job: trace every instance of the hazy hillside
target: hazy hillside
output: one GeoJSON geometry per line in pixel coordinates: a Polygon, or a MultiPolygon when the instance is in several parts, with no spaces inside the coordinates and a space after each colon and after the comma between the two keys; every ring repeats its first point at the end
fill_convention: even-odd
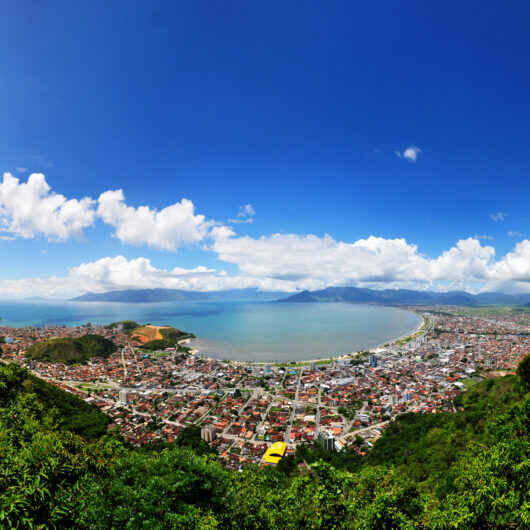
{"type": "Polygon", "coordinates": [[[101,293],[87,293],[73,299],[73,301],[92,302],[116,302],[139,303],[146,303],[176,301],[199,300],[204,300],[208,299],[208,294],[200,292],[193,292],[171,289],[138,289],[136,290],[126,290],[112,291],[101,293]]]}
{"type": "Polygon", "coordinates": [[[400,305],[451,305],[468,306],[491,305],[522,305],[530,302],[530,294],[513,295],[491,292],[474,295],[463,291],[435,292],[398,289],[374,290],[365,288],[349,287],[330,287],[322,290],[312,291],[304,291],[286,298],[280,298],[278,302],[298,302],[302,303],[331,302],[370,303],[400,305]]]}
{"type": "Polygon", "coordinates": [[[83,302],[111,302],[134,303],[151,303],[181,301],[202,301],[206,300],[213,301],[272,301],[288,294],[283,292],[272,292],[260,291],[256,289],[234,289],[223,291],[211,291],[207,292],[176,290],[175,289],[131,289],[127,290],[112,291],[101,293],[87,293],[72,299],[72,301],[83,302]]]}

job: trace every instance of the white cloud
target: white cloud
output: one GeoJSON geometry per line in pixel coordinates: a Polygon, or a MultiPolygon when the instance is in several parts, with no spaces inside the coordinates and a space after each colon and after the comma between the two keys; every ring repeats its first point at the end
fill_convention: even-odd
{"type": "Polygon", "coordinates": [[[498,283],[517,282],[530,283],[530,240],[524,240],[516,244],[513,251],[509,253],[491,267],[490,276],[491,280],[498,283]]]}
{"type": "Polygon", "coordinates": [[[122,256],[103,258],[94,262],[83,263],[77,267],[72,268],[67,275],[62,277],[34,278],[11,280],[0,280],[0,298],[18,298],[30,296],[40,296],[52,298],[67,298],[88,292],[100,292],[123,289],[154,288],[167,288],[197,291],[208,291],[255,287],[265,290],[274,290],[279,287],[288,290],[289,284],[264,279],[240,276],[230,276],[223,270],[217,270],[201,266],[190,269],[176,267],[171,270],[156,268],[149,259],[142,257],[129,260],[122,256]]]}
{"type": "Polygon", "coordinates": [[[486,235],[474,235],[476,236],[472,236],[476,239],[487,240],[491,240],[491,241],[495,240],[495,238],[494,236],[486,235]]]}
{"type": "Polygon", "coordinates": [[[416,162],[418,156],[422,151],[419,147],[415,146],[409,146],[402,152],[398,150],[395,150],[394,153],[400,158],[404,158],[410,161],[411,162],[416,162]]]}
{"type": "Polygon", "coordinates": [[[16,171],[20,173],[25,173],[27,170],[27,168],[19,166],[14,168],[16,169],[16,171]]]}
{"type": "Polygon", "coordinates": [[[249,223],[254,222],[255,210],[251,204],[247,204],[240,207],[236,219],[230,219],[229,222],[234,224],[249,223]]]}
{"type": "Polygon", "coordinates": [[[124,243],[136,245],[144,244],[161,250],[177,250],[180,246],[201,241],[206,235],[213,222],[205,220],[203,215],[195,214],[194,204],[189,199],[184,199],[160,210],[152,209],[147,206],[141,206],[137,208],[126,205],[123,190],[115,190],[102,193],[98,200],[98,214],[104,222],[115,228],[114,236],[124,243]]]}
{"type": "Polygon", "coordinates": [[[376,288],[403,288],[440,290],[463,289],[473,292],[480,290],[501,290],[507,292],[530,292],[530,240],[525,240],[518,243],[512,252],[496,261],[494,249],[473,238],[458,241],[456,245],[435,258],[428,258],[421,254],[416,246],[401,239],[385,239],[372,236],[350,243],[337,241],[329,236],[319,237],[312,235],[278,234],[257,239],[238,237],[226,227],[216,227],[214,247],[222,260],[238,265],[239,272],[233,276],[224,271],[205,267],[163,269],[155,267],[145,256],[129,260],[122,256],[108,257],[74,267],[65,277],[36,278],[0,281],[0,297],[44,296],[51,297],[69,297],[89,291],[96,292],[120,289],[161,287],[188,290],[205,291],[255,287],[264,290],[293,291],[299,289],[318,289],[335,285],[352,285],[376,288]]]}
{"type": "Polygon", "coordinates": [[[524,234],[518,231],[511,231],[511,230],[507,232],[507,234],[509,237],[513,237],[520,238],[524,237],[524,234]]]}
{"type": "Polygon", "coordinates": [[[504,221],[508,214],[502,212],[499,212],[495,213],[489,215],[490,219],[496,222],[503,221],[504,221]]]}
{"type": "Polygon", "coordinates": [[[478,240],[471,238],[459,241],[455,246],[435,259],[429,259],[419,253],[416,245],[410,244],[404,239],[386,239],[372,236],[350,243],[337,241],[328,235],[321,237],[313,235],[279,234],[255,239],[247,236],[237,237],[230,231],[214,231],[212,248],[222,261],[236,264],[243,275],[254,277],[264,277],[291,282],[294,288],[320,288],[330,285],[363,284],[381,286],[403,283],[415,283],[419,287],[425,287],[437,281],[450,281],[458,283],[487,278],[488,266],[496,251],[490,246],[482,247],[478,240]]]}
{"type": "Polygon", "coordinates": [[[94,201],[87,197],[80,199],[69,199],[52,191],[43,174],[37,173],[31,174],[26,182],[22,182],[10,173],[4,173],[0,188],[0,231],[7,232],[11,235],[26,238],[31,238],[41,234],[52,240],[65,240],[72,236],[79,236],[83,233],[83,229],[93,224],[95,218],[94,201]]]}
{"type": "MultiPolygon", "coordinates": [[[[200,266],[193,269],[158,269],[145,257],[128,260],[122,256],[110,257],[75,267],[63,278],[8,280],[0,281],[0,296],[24,296],[40,294],[44,296],[137,287],[164,287],[195,290],[213,290],[241,287],[256,287],[266,290],[316,289],[334,285],[353,285],[377,288],[402,287],[421,289],[458,288],[467,289],[494,288],[530,290],[530,241],[520,241],[511,253],[497,260],[493,246],[482,245],[480,240],[491,240],[492,236],[477,236],[461,240],[438,256],[430,258],[421,253],[416,245],[401,238],[389,239],[373,236],[351,242],[338,241],[328,235],[275,234],[256,238],[237,235],[233,228],[216,223],[195,212],[194,204],[185,198],[158,211],[147,206],[134,207],[127,205],[121,189],[102,192],[97,202],[90,198],[69,199],[52,191],[43,174],[31,174],[25,183],[6,172],[0,185],[0,240],[42,235],[51,240],[65,240],[74,235],[79,235],[99,217],[114,228],[114,236],[124,243],[175,251],[182,245],[202,242],[204,250],[215,252],[220,260],[235,265],[239,271],[234,275],[200,266]]],[[[254,206],[247,204],[240,208],[236,221],[249,222],[255,214],[254,206]]],[[[499,212],[490,216],[496,221],[504,220],[507,214],[499,212]]],[[[508,231],[510,237],[524,237],[520,232],[508,231]]]]}
{"type": "MultiPolygon", "coordinates": [[[[44,235],[50,240],[63,241],[73,236],[82,236],[83,229],[92,225],[98,217],[114,228],[114,236],[124,243],[150,246],[154,248],[166,250],[177,250],[182,245],[195,243],[204,239],[215,222],[206,220],[204,216],[195,213],[195,207],[190,200],[184,199],[160,210],[152,209],[147,206],[133,207],[127,205],[122,190],[109,190],[101,194],[97,202],[88,197],[80,199],[68,199],[64,196],[52,191],[43,174],[35,172],[29,176],[27,182],[22,182],[10,173],[4,173],[3,180],[0,184],[0,232],[8,233],[2,239],[17,237],[31,238],[44,235]]],[[[250,222],[255,212],[249,203],[241,208],[238,218],[243,222],[250,222]]]]}

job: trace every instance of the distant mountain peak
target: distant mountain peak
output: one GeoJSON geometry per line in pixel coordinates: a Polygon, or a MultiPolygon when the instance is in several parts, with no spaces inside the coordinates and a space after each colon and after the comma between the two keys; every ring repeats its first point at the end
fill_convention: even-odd
{"type": "Polygon", "coordinates": [[[482,293],[475,295],[462,291],[435,292],[431,291],[419,291],[403,289],[395,289],[375,290],[366,288],[350,287],[329,287],[321,290],[311,291],[302,291],[289,297],[278,300],[278,302],[293,303],[343,302],[356,303],[371,303],[387,305],[448,305],[469,306],[492,305],[519,305],[530,304],[530,294],[512,295],[494,292],[482,293]]]}
{"type": "Polygon", "coordinates": [[[110,302],[133,303],[151,303],[180,301],[231,300],[264,301],[271,301],[290,293],[274,292],[264,292],[254,288],[246,289],[234,289],[223,291],[214,291],[206,292],[161,288],[155,288],[151,289],[139,289],[117,290],[100,293],[96,293],[90,292],[74,298],[70,301],[81,302],[110,302]]]}

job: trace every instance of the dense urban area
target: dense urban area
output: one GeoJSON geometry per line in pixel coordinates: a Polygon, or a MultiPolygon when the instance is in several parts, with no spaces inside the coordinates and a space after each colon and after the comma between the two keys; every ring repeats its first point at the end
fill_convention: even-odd
{"type": "Polygon", "coordinates": [[[275,442],[286,442],[286,455],[294,453],[298,445],[317,443],[323,450],[338,452],[348,447],[364,455],[396,417],[407,412],[419,413],[456,412],[455,396],[481,380],[513,372],[520,359],[530,351],[530,312],[481,312],[452,307],[413,308],[425,319],[422,328],[412,336],[369,351],[357,352],[332,359],[293,363],[256,364],[205,358],[189,347],[187,335],[168,348],[144,349],[145,339],[122,323],[107,326],[87,324],[80,327],[53,326],[16,328],[0,327],[4,362],[14,362],[28,369],[35,375],[99,407],[111,420],[108,429],[118,430],[128,442],[139,446],[158,440],[173,442],[185,427],[194,426],[200,429],[202,439],[211,445],[229,468],[239,469],[249,463],[263,463],[266,450],[275,442]],[[52,338],[79,338],[89,334],[102,336],[116,345],[117,349],[106,357],[93,357],[82,363],[36,360],[26,353],[33,345],[52,338]]]}

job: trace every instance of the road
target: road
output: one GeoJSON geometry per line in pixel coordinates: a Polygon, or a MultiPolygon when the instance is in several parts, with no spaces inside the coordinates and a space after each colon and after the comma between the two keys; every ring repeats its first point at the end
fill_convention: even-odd
{"type": "Polygon", "coordinates": [[[303,368],[301,366],[298,374],[296,390],[295,395],[294,404],[291,404],[291,408],[289,424],[286,430],[284,439],[285,443],[290,443],[290,436],[294,419],[295,411],[298,405],[298,398],[301,379],[303,368]]]}

